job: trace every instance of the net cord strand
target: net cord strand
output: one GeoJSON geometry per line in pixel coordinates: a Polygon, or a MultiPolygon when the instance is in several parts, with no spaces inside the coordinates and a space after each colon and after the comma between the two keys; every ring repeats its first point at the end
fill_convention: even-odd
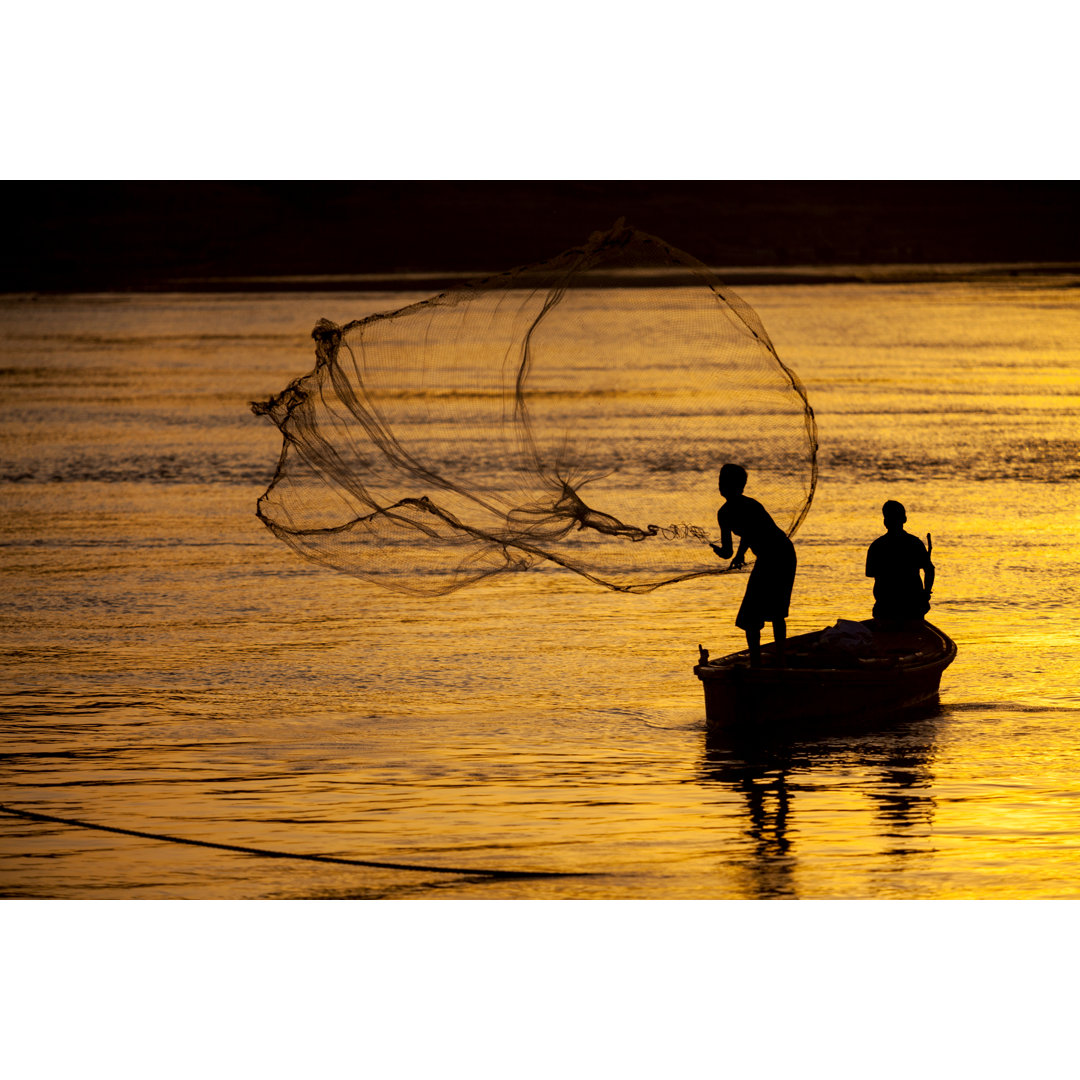
{"type": "Polygon", "coordinates": [[[474,867],[449,867],[424,864],[348,858],[335,856],[290,852],[188,838],[171,835],[104,825],[83,820],[39,813],[0,804],[0,813],[28,820],[105,832],[170,843],[201,847],[267,858],[290,859],[359,867],[510,879],[594,876],[589,871],[541,871],[494,869],[474,867]]]}

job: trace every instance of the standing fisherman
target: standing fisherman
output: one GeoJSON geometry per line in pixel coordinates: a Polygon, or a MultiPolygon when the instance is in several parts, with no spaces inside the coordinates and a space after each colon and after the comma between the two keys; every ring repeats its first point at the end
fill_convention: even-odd
{"type": "Polygon", "coordinates": [[[743,494],[747,479],[746,469],[729,462],[720,469],[718,487],[725,501],[716,514],[721,533],[721,545],[710,544],[715,554],[722,559],[732,558],[732,533],[741,538],[730,569],[742,569],[747,548],[756,556],[735,625],[745,631],[752,667],[761,666],[760,635],[765,622],[772,622],[778,667],[784,665],[784,645],[786,638],[786,622],[797,564],[795,549],[789,538],[775,523],[760,502],[743,494]]]}

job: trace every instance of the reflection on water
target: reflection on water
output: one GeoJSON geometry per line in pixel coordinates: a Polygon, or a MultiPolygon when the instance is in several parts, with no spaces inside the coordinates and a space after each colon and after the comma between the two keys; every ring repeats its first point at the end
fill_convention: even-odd
{"type": "Polygon", "coordinates": [[[904,856],[926,848],[919,841],[929,836],[932,828],[934,807],[932,792],[933,775],[930,769],[930,755],[923,756],[904,746],[882,766],[882,790],[868,792],[869,797],[878,802],[877,816],[882,825],[883,835],[894,842],[888,854],[904,856]]]}
{"type": "Polygon", "coordinates": [[[744,797],[747,820],[746,834],[753,840],[753,848],[746,867],[747,879],[745,889],[747,897],[752,899],[793,898],[798,895],[792,872],[796,854],[792,849],[792,840],[788,834],[788,821],[791,799],[788,783],[788,766],[782,756],[770,754],[752,755],[750,761],[730,760],[714,749],[707,753],[703,774],[706,779],[728,784],[744,797]]]}
{"type": "Polygon", "coordinates": [[[933,823],[932,770],[937,730],[945,715],[936,703],[899,719],[891,718],[875,731],[872,717],[861,720],[862,735],[849,724],[800,735],[746,731],[735,733],[709,732],[700,768],[701,782],[722,784],[742,797],[745,807],[745,834],[752,842],[751,854],[744,863],[746,896],[759,899],[799,897],[797,866],[801,855],[799,838],[806,830],[799,811],[821,782],[820,775],[836,769],[859,773],[858,791],[872,809],[872,829],[883,855],[900,857],[926,850],[933,823]]]}

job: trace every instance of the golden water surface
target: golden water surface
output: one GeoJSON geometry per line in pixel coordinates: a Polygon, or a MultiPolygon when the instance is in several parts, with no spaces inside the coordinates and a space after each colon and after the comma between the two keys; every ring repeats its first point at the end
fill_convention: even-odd
{"type": "MultiPolygon", "coordinates": [[[[927,284],[772,286],[741,290],[806,386],[821,428],[821,477],[812,510],[795,538],[799,561],[789,632],[867,616],[872,602],[862,563],[888,497],[906,503],[910,532],[933,535],[937,582],[932,620],[959,644],[959,657],[943,678],[940,711],[861,732],[752,743],[706,739],[700,686],[692,674],[699,641],[718,654],[742,646],[733,624],[745,576],[704,577],[639,596],[615,594],[557,569],[503,576],[435,600],[404,596],[304,563],[263,528],[252,513],[280,452],[279,432],[246,408],[311,367],[309,330],[319,316],[342,322],[419,298],[408,294],[311,294],[0,297],[0,498],[0,733],[0,804],[99,824],[262,849],[424,865],[568,872],[566,877],[510,879],[270,859],[0,815],[0,894],[11,897],[296,898],[1076,898],[1080,876],[1080,315],[1076,279],[1041,276],[927,284]]],[[[711,463],[699,483],[715,490],[711,463]]]]}

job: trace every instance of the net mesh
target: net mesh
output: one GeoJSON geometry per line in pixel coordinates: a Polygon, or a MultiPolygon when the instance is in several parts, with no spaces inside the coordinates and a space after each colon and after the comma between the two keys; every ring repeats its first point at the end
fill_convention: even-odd
{"type": "Polygon", "coordinates": [[[816,430],[812,411],[798,379],[779,359],[756,313],[695,260],[653,237],[620,225],[549,261],[475,282],[400,310],[338,326],[323,319],[315,326],[316,367],[276,396],[251,408],[275,421],[285,438],[276,473],[256,512],[273,533],[307,559],[391,588],[436,596],[496,574],[541,567],[563,567],[611,589],[636,592],[726,569],[707,544],[716,538],[716,472],[725,461],[739,462],[751,472],[747,493],[761,501],[790,536],[808,511],[816,480],[816,430]]]}

